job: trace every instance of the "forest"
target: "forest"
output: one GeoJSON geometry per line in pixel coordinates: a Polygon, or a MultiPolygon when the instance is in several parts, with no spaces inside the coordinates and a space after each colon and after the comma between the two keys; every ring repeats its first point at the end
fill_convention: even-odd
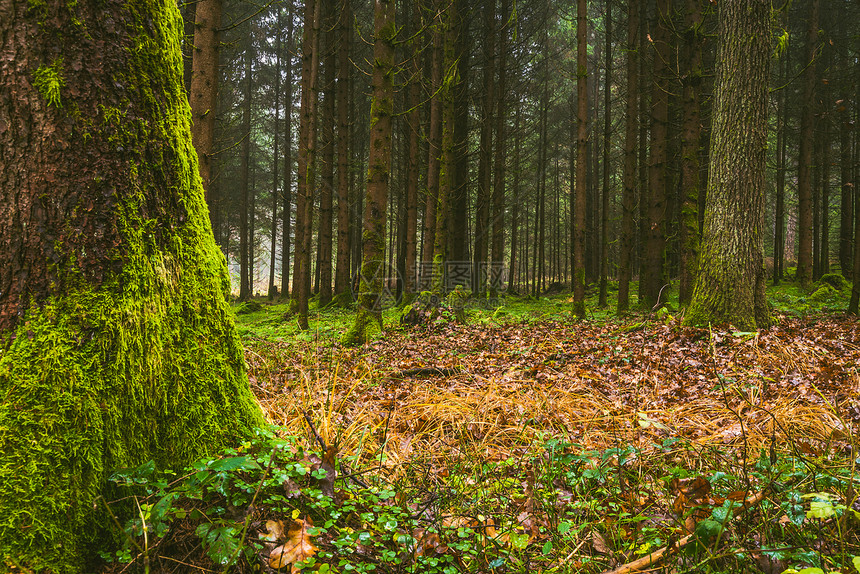
{"type": "Polygon", "coordinates": [[[0,0],[0,573],[113,574],[132,572],[506,573],[510,572],[860,574],[860,280],[860,141],[860,5],[854,0],[535,0],[306,0],[139,0],[0,0]]]}

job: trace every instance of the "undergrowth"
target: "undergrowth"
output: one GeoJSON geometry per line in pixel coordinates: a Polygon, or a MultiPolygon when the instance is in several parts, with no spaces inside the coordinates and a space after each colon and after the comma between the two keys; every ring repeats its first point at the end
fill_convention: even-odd
{"type": "Polygon", "coordinates": [[[117,472],[112,479],[134,503],[135,516],[123,525],[125,546],[106,559],[133,563],[138,571],[184,571],[175,556],[184,556],[185,566],[234,572],[303,570],[317,572],[600,572],[668,547],[670,551],[659,560],[677,572],[851,572],[860,562],[860,507],[856,499],[856,462],[835,447],[811,456],[774,445],[755,454],[694,445],[682,439],[667,438],[645,450],[623,445],[598,452],[566,440],[550,439],[502,460],[483,458],[474,453],[438,460],[429,453],[390,472],[375,464],[361,464],[349,456],[336,457],[334,448],[314,449],[293,437],[267,430],[219,458],[199,461],[181,472],[156,472],[152,464],[117,472]]]}
{"type": "MultiPolygon", "coordinates": [[[[710,573],[815,574],[860,572],[860,515],[857,435],[858,341],[848,319],[831,320],[820,312],[844,307],[848,290],[836,284],[813,298],[790,283],[768,291],[782,326],[764,333],[681,329],[672,297],[666,309],[615,318],[611,311],[591,308],[592,320],[584,325],[569,318],[570,296],[507,297],[503,306],[474,305],[467,309],[468,325],[438,324],[415,330],[389,326],[383,338],[355,350],[337,344],[353,317],[353,310],[311,308],[311,330],[301,333],[281,305],[263,304],[259,311],[244,306],[237,318],[245,344],[252,388],[272,421],[284,425],[257,431],[257,437],[213,459],[201,460],[186,469],[159,471],[151,463],[113,475],[123,498],[110,503],[122,548],[103,554],[109,572],[247,572],[584,573],[653,571],[710,573]]],[[[386,325],[395,325],[402,309],[386,310],[386,325]]]]}

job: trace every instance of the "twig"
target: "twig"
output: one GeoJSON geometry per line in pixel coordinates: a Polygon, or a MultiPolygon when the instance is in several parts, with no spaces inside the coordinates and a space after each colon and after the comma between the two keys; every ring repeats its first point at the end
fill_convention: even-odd
{"type": "MultiPolygon", "coordinates": [[[[654,565],[658,562],[668,553],[674,550],[681,549],[697,538],[696,534],[690,534],[679,540],[676,544],[664,546],[648,555],[610,571],[606,571],[602,574],[628,574],[636,572],[654,565]]],[[[765,498],[766,490],[765,489],[746,499],[740,507],[734,510],[733,518],[759,503],[765,498]]]]}
{"type": "MultiPolygon", "coordinates": [[[[321,447],[324,453],[328,451],[328,448],[325,442],[317,432],[313,423],[310,417],[306,411],[302,409],[302,413],[312,433],[321,447]]],[[[349,478],[356,484],[364,488],[369,488],[367,484],[359,479],[353,474],[345,461],[341,458],[340,465],[345,474],[341,477],[349,478]]]]}

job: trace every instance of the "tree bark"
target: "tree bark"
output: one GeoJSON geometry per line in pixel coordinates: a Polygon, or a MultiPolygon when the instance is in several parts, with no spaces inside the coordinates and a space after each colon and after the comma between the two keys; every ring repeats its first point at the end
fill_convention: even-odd
{"type": "Polygon", "coordinates": [[[281,7],[277,6],[275,57],[276,61],[275,70],[273,138],[272,189],[271,237],[270,250],[268,296],[269,300],[273,299],[276,293],[275,278],[275,271],[277,254],[278,209],[281,197],[279,193],[279,161],[280,102],[281,56],[281,38],[282,26],[281,7]]]}
{"type": "MultiPolygon", "coordinates": [[[[420,99],[421,100],[420,88],[421,67],[418,51],[413,44],[412,56],[410,62],[410,66],[412,74],[408,89],[408,101],[409,113],[407,117],[408,142],[408,161],[406,177],[405,214],[405,230],[404,279],[403,298],[408,305],[416,292],[417,250],[417,213],[419,174],[420,99]]],[[[420,28],[420,14],[416,4],[411,11],[410,30],[413,34],[420,28]]],[[[413,4],[407,0],[406,6],[413,4]]]]}
{"type": "Polygon", "coordinates": [[[492,188],[493,177],[491,164],[493,139],[493,113],[495,106],[496,19],[495,14],[495,0],[485,0],[483,8],[485,20],[484,56],[483,69],[483,96],[479,147],[478,154],[478,187],[475,212],[475,235],[473,259],[474,292],[483,292],[486,287],[480,268],[487,261],[490,238],[490,209],[492,198],[492,188]]]}
{"type": "Polygon", "coordinates": [[[585,318],[585,233],[586,200],[587,106],[587,28],[587,6],[585,0],[577,0],[577,27],[576,31],[577,51],[577,148],[575,184],[576,188],[573,218],[573,289],[574,293],[573,314],[581,319],[585,318]]]}
{"type": "MultiPolygon", "coordinates": [[[[427,265],[432,264],[435,239],[437,208],[439,189],[439,178],[442,130],[442,104],[440,92],[442,87],[442,34],[438,24],[432,31],[431,95],[430,102],[429,134],[425,206],[423,222],[421,258],[423,265],[420,271],[421,286],[426,289],[428,282],[427,265]]],[[[442,0],[437,0],[435,6],[440,9],[443,4],[442,0]]]]}
{"type": "Polygon", "coordinates": [[[394,0],[376,0],[374,14],[374,39],[372,85],[372,99],[370,115],[370,149],[362,242],[362,262],[357,313],[354,325],[345,336],[345,344],[358,344],[365,342],[368,324],[375,323],[382,330],[382,307],[384,303],[384,269],[386,213],[391,165],[391,125],[393,110],[394,43],[396,35],[394,0]]]}
{"type": "Polygon", "coordinates": [[[72,11],[64,4],[0,0],[0,193],[0,436],[0,555],[15,560],[3,564],[16,570],[70,574],[95,571],[95,550],[112,552],[111,521],[99,496],[109,494],[109,477],[117,468],[138,466],[151,459],[158,468],[181,468],[203,454],[215,452],[252,432],[264,420],[248,388],[241,345],[226,301],[229,285],[226,263],[212,236],[190,130],[190,107],[183,86],[180,44],[182,23],[175,3],[77,2],[72,11]]]}
{"type": "Polygon", "coordinates": [[[652,42],[654,46],[651,113],[651,139],[648,169],[647,222],[644,251],[640,280],[642,284],[643,303],[649,308],[666,301],[660,295],[665,284],[664,255],[666,244],[667,197],[668,193],[667,185],[668,105],[669,86],[668,79],[668,64],[671,59],[670,43],[671,39],[668,28],[668,20],[670,16],[671,0],[657,0],[656,24],[652,42]]]}
{"type": "Polygon", "coordinates": [[[322,0],[324,9],[322,28],[324,32],[325,48],[323,71],[321,122],[321,173],[318,248],[319,274],[318,306],[322,307],[329,304],[332,298],[333,215],[334,166],[335,156],[335,70],[337,59],[336,45],[339,34],[335,33],[336,16],[334,0],[322,0]]]}
{"type": "Polygon", "coordinates": [[[685,306],[690,302],[697,272],[699,237],[699,223],[698,210],[700,178],[699,167],[701,127],[699,94],[703,76],[701,47],[702,31],[702,9],[701,0],[686,0],[683,45],[682,107],[683,114],[681,162],[681,186],[680,257],[679,304],[685,306]]]}
{"type": "Polygon", "coordinates": [[[350,224],[349,203],[350,199],[349,186],[349,137],[350,133],[349,114],[350,103],[349,76],[350,69],[349,50],[351,39],[351,25],[352,17],[350,0],[342,0],[338,28],[339,32],[338,49],[336,102],[337,126],[337,161],[338,165],[337,196],[338,221],[336,266],[334,292],[336,296],[342,297],[351,291],[350,272],[350,224]]]}
{"type": "Polygon", "coordinates": [[[628,0],[627,54],[626,73],[627,82],[624,154],[621,234],[619,258],[619,269],[617,313],[621,314],[629,311],[629,285],[632,273],[633,250],[635,241],[634,212],[636,204],[637,162],[636,163],[638,120],[638,91],[639,43],[638,39],[640,0],[628,0]]]}
{"type": "Polygon", "coordinates": [[[810,14],[808,24],[806,43],[806,68],[803,74],[803,78],[798,160],[798,235],[799,247],[797,263],[797,276],[803,289],[811,286],[813,273],[813,224],[811,171],[812,163],[812,147],[814,128],[813,124],[815,107],[814,103],[816,74],[816,62],[818,43],[819,0],[811,0],[809,6],[810,14]]]}
{"type": "Polygon", "coordinates": [[[308,330],[308,309],[311,281],[311,260],[312,228],[316,163],[316,130],[317,80],[319,64],[319,27],[321,0],[307,0],[305,7],[302,54],[302,87],[300,111],[298,167],[297,185],[296,260],[293,294],[295,303],[293,309],[298,315],[299,328],[308,330]]]}
{"type": "Polygon", "coordinates": [[[741,330],[752,330],[771,324],[765,296],[766,276],[763,261],[763,228],[768,118],[768,88],[770,49],[770,3],[766,0],[731,0],[720,5],[720,54],[717,66],[718,81],[715,94],[710,173],[699,274],[685,322],[692,325],[729,324],[741,330]]]}
{"type": "Polygon", "coordinates": [[[611,132],[611,103],[612,55],[611,45],[612,37],[612,23],[611,0],[606,0],[605,61],[604,104],[603,159],[602,191],[600,252],[599,273],[599,285],[598,308],[605,308],[607,304],[607,292],[608,256],[609,244],[608,237],[609,215],[609,195],[611,132]]]}
{"type": "Polygon", "coordinates": [[[499,291],[504,290],[504,276],[503,272],[504,258],[505,228],[505,189],[506,165],[505,156],[507,149],[507,87],[506,83],[508,54],[510,48],[508,20],[510,16],[510,0],[502,0],[501,9],[501,30],[497,99],[495,157],[494,161],[495,167],[492,200],[492,242],[490,276],[490,297],[496,297],[499,291]]]}
{"type": "Polygon", "coordinates": [[[222,0],[203,0],[196,3],[191,80],[189,90],[189,98],[192,114],[192,137],[199,159],[199,167],[207,201],[210,205],[218,198],[210,198],[210,193],[212,174],[212,155],[214,151],[214,137],[219,71],[219,31],[221,24],[222,0]]]}
{"type": "Polygon", "coordinates": [[[292,112],[293,108],[292,71],[292,51],[294,43],[293,31],[294,11],[294,4],[290,2],[288,12],[288,17],[286,47],[285,77],[287,78],[284,111],[285,109],[284,164],[283,168],[284,174],[282,219],[281,290],[281,298],[286,299],[290,292],[289,284],[291,267],[291,243],[290,239],[292,212],[292,164],[293,160],[292,145],[292,112]]]}
{"type": "Polygon", "coordinates": [[[241,181],[240,218],[239,228],[240,242],[240,278],[239,301],[246,301],[252,297],[250,243],[249,239],[251,234],[249,209],[251,198],[250,165],[251,118],[252,96],[252,62],[253,58],[252,49],[249,37],[249,44],[246,48],[244,58],[245,82],[244,99],[242,111],[242,137],[240,177],[241,181]]]}

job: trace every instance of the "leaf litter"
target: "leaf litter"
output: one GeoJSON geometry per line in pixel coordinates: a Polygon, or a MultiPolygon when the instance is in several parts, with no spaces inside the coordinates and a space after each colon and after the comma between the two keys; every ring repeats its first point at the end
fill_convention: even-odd
{"type": "MultiPolygon", "coordinates": [[[[854,318],[835,315],[801,319],[782,317],[778,325],[756,333],[686,328],[676,321],[645,323],[634,330],[619,324],[550,320],[526,323],[442,324],[423,329],[389,329],[383,338],[355,349],[333,343],[245,339],[251,387],[268,417],[283,436],[301,437],[310,450],[291,450],[306,474],[285,479],[279,488],[291,512],[247,508],[245,521],[261,545],[257,567],[267,572],[298,571],[308,559],[318,570],[344,564],[343,540],[352,540],[347,560],[364,561],[380,572],[419,571],[437,559],[462,572],[520,571],[573,572],[634,572],[660,561],[681,560],[681,548],[711,541],[706,555],[717,560],[719,541],[733,541],[727,560],[742,550],[763,570],[780,572],[790,564],[773,533],[798,533],[804,521],[816,520],[815,552],[836,552],[837,546],[820,535],[845,526],[830,510],[842,499],[829,492],[813,492],[788,504],[760,474],[750,479],[750,468],[777,454],[801,457],[808,466],[825,465],[831,454],[852,457],[860,411],[860,335],[854,318]],[[298,510],[309,488],[331,502],[342,524],[315,528],[309,515],[298,510]],[[369,513],[347,484],[374,492],[375,510],[369,513]],[[752,526],[729,522],[747,511],[758,516],[752,526]],[[469,536],[475,546],[471,551],[462,545],[469,536]],[[744,475],[727,485],[722,477],[744,475]]],[[[860,506],[850,484],[843,503],[860,519],[860,506]]],[[[860,554],[858,532],[842,546],[860,554]]]]}

